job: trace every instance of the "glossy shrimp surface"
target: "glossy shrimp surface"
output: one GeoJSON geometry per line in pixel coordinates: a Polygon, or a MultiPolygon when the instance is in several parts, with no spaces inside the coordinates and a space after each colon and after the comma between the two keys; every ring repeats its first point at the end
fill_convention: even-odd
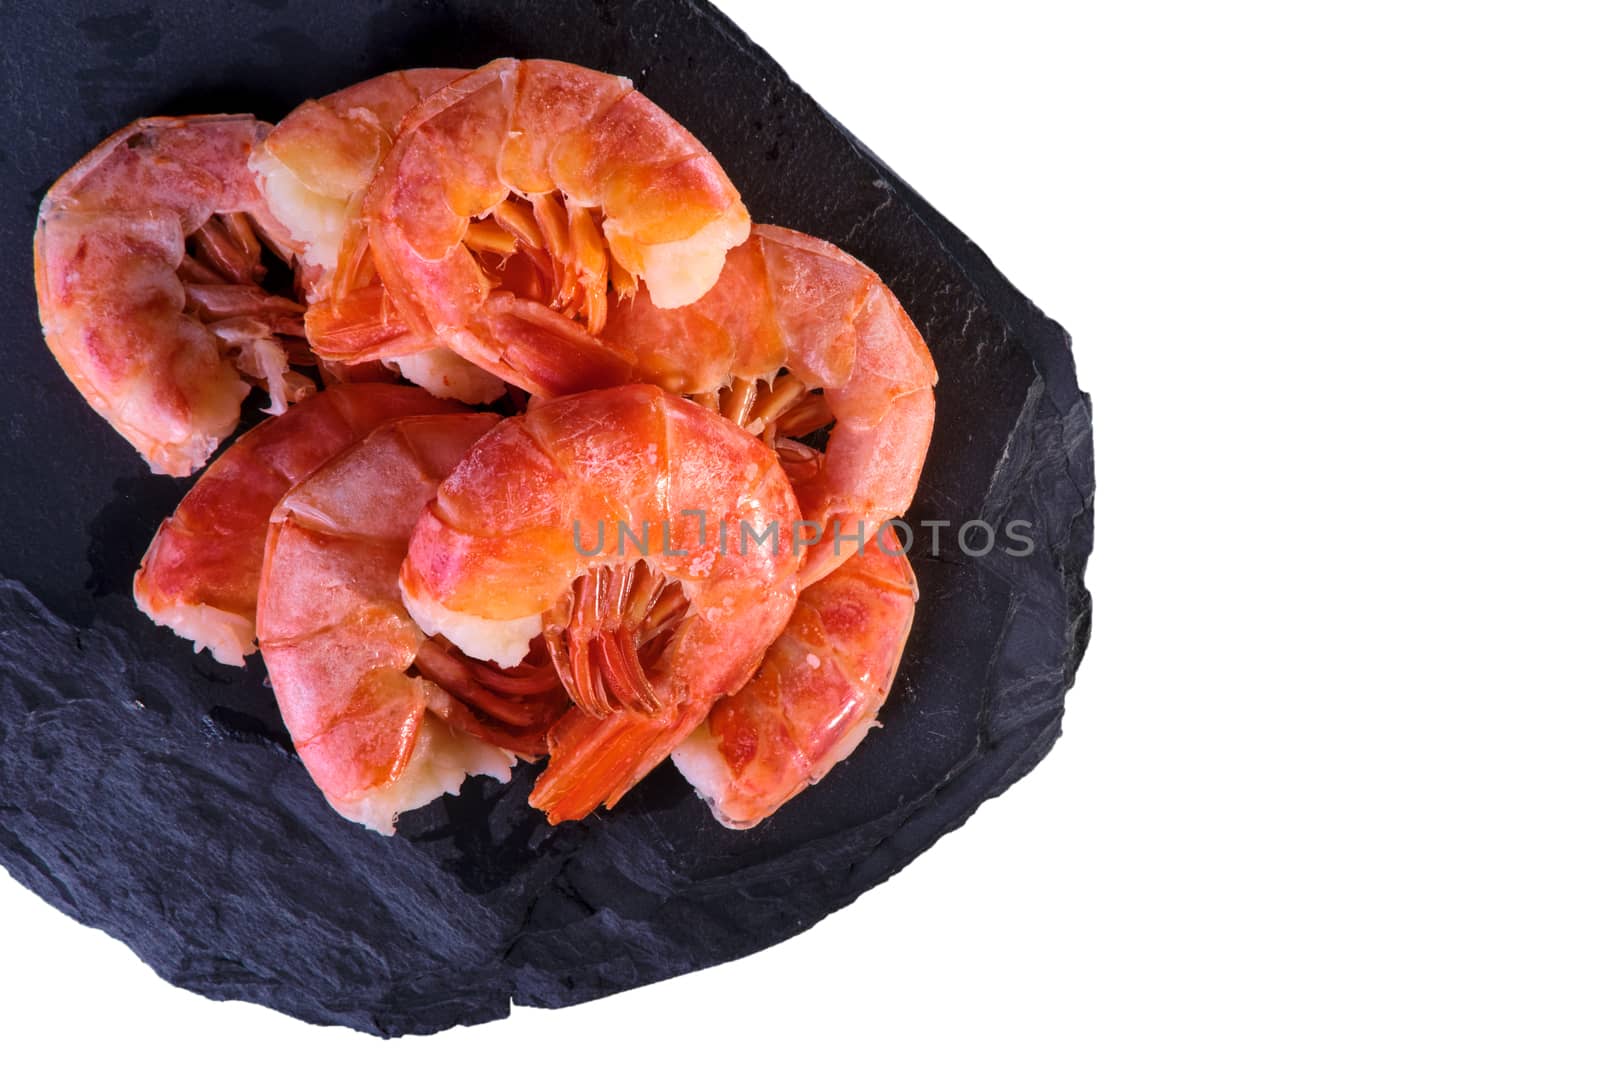
{"type": "Polygon", "coordinates": [[[456,411],[457,405],[431,397],[422,390],[398,385],[367,384],[338,386],[316,394],[244,434],[209,466],[168,519],[164,520],[145,555],[134,581],[134,598],[145,615],[208,650],[217,661],[239,667],[255,649],[255,609],[262,557],[271,513],[285,493],[321,465],[383,423],[398,417],[456,411]]]}
{"type": "Polygon", "coordinates": [[[715,282],[726,251],[746,239],[749,213],[719,165],[692,135],[621,78],[550,60],[492,62],[430,97],[409,114],[365,202],[372,253],[388,293],[409,326],[540,398],[618,383],[628,378],[621,360],[589,336],[604,328],[609,293],[631,294],[642,279],[663,307],[694,301],[715,282]]]}
{"type": "Polygon", "coordinates": [[[301,306],[262,291],[262,241],[282,252],[286,236],[263,202],[247,163],[251,152],[270,127],[246,115],[141,119],[106,140],[52,185],[41,204],[34,242],[35,281],[42,327],[52,353],[80,393],[160,473],[184,476],[198,468],[237,425],[241,403],[253,382],[269,390],[274,413],[311,391],[313,383],[289,369],[290,350],[303,330],[301,306]]]}
{"type": "Polygon", "coordinates": [[[782,452],[794,475],[811,545],[800,577],[803,586],[819,579],[847,558],[864,536],[909,507],[920,476],[933,428],[936,370],[927,346],[893,294],[870,269],[827,242],[778,227],[760,225],[745,244],[730,251],[720,277],[709,292],[689,306],[669,310],[655,303],[647,287],[631,299],[617,299],[600,338],[631,362],[635,376],[690,395],[758,434],[782,452]],[[824,453],[808,449],[796,439],[831,424],[824,453]]]}
{"type": "Polygon", "coordinates": [[[911,625],[917,593],[914,575],[892,530],[885,528],[859,553],[848,556],[836,569],[801,593],[793,615],[750,682],[736,693],[719,701],[704,722],[673,752],[673,761],[724,825],[737,830],[754,826],[853,752],[876,723],[876,714],[887,698],[911,625]]]}
{"type": "Polygon", "coordinates": [[[383,833],[392,832],[396,815],[458,788],[468,775],[487,774],[505,780],[516,757],[542,753],[548,720],[568,705],[548,664],[521,664],[508,671],[490,670],[421,633],[400,601],[396,582],[413,525],[444,476],[499,419],[492,414],[414,416],[388,422],[323,466],[286,495],[272,515],[264,556],[257,617],[260,645],[281,713],[305,767],[336,811],[383,833]]]}
{"type": "Polygon", "coordinates": [[[377,359],[436,394],[473,403],[488,402],[504,392],[500,380],[437,345],[432,334],[412,331],[390,302],[369,255],[361,204],[406,114],[427,97],[468,72],[454,69],[418,69],[391,72],[298,106],[253,148],[249,165],[274,216],[284,225],[294,257],[298,282],[307,305],[305,326],[308,341],[319,356],[342,363],[377,359]]]}
{"type": "Polygon", "coordinates": [[[772,450],[722,417],[651,386],[636,385],[588,393],[535,405],[486,436],[442,485],[416,525],[401,575],[401,591],[414,619],[470,656],[504,665],[521,661],[539,637],[575,705],[550,730],[551,759],[531,799],[554,822],[586,815],[602,802],[613,804],[700,722],[716,699],[743,686],[794,607],[797,559],[791,531],[798,514],[792,490],[772,450]]]}

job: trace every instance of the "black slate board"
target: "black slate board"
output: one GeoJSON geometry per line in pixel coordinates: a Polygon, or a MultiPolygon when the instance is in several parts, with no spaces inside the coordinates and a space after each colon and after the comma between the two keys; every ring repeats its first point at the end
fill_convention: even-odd
{"type": "Polygon", "coordinates": [[[1036,764],[1059,735],[1063,698],[1088,640],[1090,603],[1082,578],[1092,536],[1093,475],[1088,398],[1078,389],[1067,335],[999,276],[985,256],[834,122],[718,11],[687,0],[593,3],[452,2],[372,4],[271,0],[232,5],[183,0],[116,5],[70,0],[8,13],[0,85],[0,303],[7,357],[0,477],[7,497],[0,559],[0,864],[57,908],[126,942],[166,980],[213,998],[244,998],[308,1020],[394,1036],[501,1018],[511,1002],[557,1008],[742,956],[793,935],[887,878],[1036,764]],[[753,832],[724,831],[670,768],[657,772],[616,810],[553,830],[526,807],[527,768],[507,787],[483,780],[406,818],[389,840],[342,821],[323,804],[291,751],[259,669],[223,669],[136,614],[128,588],[143,547],[187,485],[155,476],[75,394],[40,340],[29,264],[37,201],[52,180],[103,136],[140,115],[241,109],[275,120],[297,102],[394,67],[473,64],[504,54],[560,58],[626,75],[699,135],[726,167],[756,216],[833,240],[880,271],[928,338],[941,373],[935,438],[912,519],[1031,520],[1039,548],[1028,558],[912,554],[923,592],[916,626],[880,730],[828,778],[753,832]]]}

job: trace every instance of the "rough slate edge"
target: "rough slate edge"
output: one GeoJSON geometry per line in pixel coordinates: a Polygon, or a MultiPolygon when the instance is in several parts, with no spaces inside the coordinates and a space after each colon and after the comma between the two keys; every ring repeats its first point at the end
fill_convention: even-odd
{"type": "MultiPolygon", "coordinates": [[[[692,0],[734,47],[749,54],[759,64],[778,70],[784,83],[826,117],[869,164],[884,175],[898,197],[906,202],[977,291],[1004,295],[1009,306],[997,309],[1007,335],[1018,334],[1038,373],[1016,431],[1006,445],[1006,463],[996,471],[982,516],[993,523],[1001,517],[992,502],[1007,499],[1018,490],[1017,472],[1027,470],[1054,451],[1065,452],[1059,463],[1069,479],[1066,485],[1040,486],[1046,500],[1069,489],[1074,499],[1063,528],[1059,514],[1038,525],[1053,530],[1057,569],[1065,582],[1065,615],[1069,623],[1057,701],[1072,687],[1092,631],[1092,600],[1084,576],[1093,541],[1094,466],[1091,397],[1079,388],[1069,332],[1012,285],[985,252],[922,197],[900,175],[787,75],[775,59],[713,6],[692,0]],[[1038,424],[1052,429],[1019,436],[1018,430],[1038,424]]],[[[1014,766],[1016,773],[999,782],[988,796],[996,796],[1035,767],[1061,734],[1059,716],[1053,730],[1039,736],[1029,759],[1014,766]]],[[[1013,599],[1009,620],[1020,619],[1029,603],[1029,589],[1012,581],[1013,599]]],[[[1017,637],[1012,624],[997,645],[995,660],[1003,658],[1007,642],[1017,637]]],[[[1006,510],[1005,519],[1016,518],[1015,507],[1006,510]]],[[[998,562],[1004,575],[1004,557],[988,557],[998,562]]]]}
{"type": "MultiPolygon", "coordinates": [[[[714,6],[691,0],[733,47],[751,56],[757,65],[776,70],[785,85],[829,119],[859,155],[885,176],[897,196],[908,204],[977,291],[1005,295],[1010,306],[995,310],[1008,335],[1024,329],[1021,339],[1038,374],[1030,393],[1028,409],[1036,419],[1059,428],[1059,435],[1035,434],[1020,442],[1014,434],[1006,449],[1012,472],[1041,453],[1064,448],[1063,470],[1069,477],[1069,484],[1041,489],[1070,490],[1075,499],[1065,525],[1063,550],[1057,553],[1056,562],[1067,587],[1066,616],[1074,623],[1067,639],[1059,700],[1071,688],[1091,633],[1092,601],[1084,577],[1093,541],[1094,466],[1091,398],[1079,387],[1069,333],[1007,280],[984,251],[933,207],[892,168],[787,75],[779,63],[714,6]]],[[[1060,734],[1059,721],[1055,732],[1041,747],[1035,760],[989,795],[996,795],[1035,766],[1060,734]]],[[[988,500],[1006,496],[993,491],[1007,485],[1008,470],[997,470],[988,500]]],[[[985,519],[993,519],[986,506],[985,519]]]]}
{"type": "MultiPolygon", "coordinates": [[[[1067,336],[1005,282],[986,257],[851,137],[857,151],[887,176],[895,194],[904,199],[978,289],[1003,299],[992,309],[1014,335],[1008,340],[1026,349],[1039,375],[1029,392],[1022,432],[1014,432],[986,499],[985,517],[998,518],[1000,502],[1009,502],[1005,518],[1029,517],[1044,531],[1065,588],[1042,588],[1024,582],[1025,574],[1000,556],[981,563],[1011,589],[1006,625],[989,663],[990,701],[984,735],[1005,737],[1006,754],[974,752],[916,804],[836,836],[861,836],[876,843],[865,860],[844,874],[835,908],[891,875],[955,824],[932,803],[945,790],[961,793],[966,815],[1031,769],[1059,736],[1062,701],[1087,641],[1089,600],[1081,578],[1092,534],[1092,457],[1087,399],[1076,388],[1067,336]],[[1067,633],[1051,634],[1029,624],[1039,616],[1075,619],[1067,633]],[[1022,681],[993,693],[996,671],[1022,681]],[[1015,724],[1037,722],[1040,729],[1017,732],[1015,724]]],[[[416,1033],[505,1016],[507,1008],[500,975],[457,975],[459,996],[442,996],[437,988],[396,989],[383,1010],[320,1003],[249,974],[194,973],[177,960],[140,955],[168,981],[217,999],[246,998],[307,1019],[384,1033],[416,1033]]],[[[715,946],[677,945],[678,955],[641,964],[638,959],[588,960],[558,989],[536,980],[540,972],[528,967],[509,992],[517,1003],[551,1006],[574,1003],[744,955],[798,933],[818,916],[733,951],[715,946]],[[628,972],[619,983],[617,966],[628,972]]],[[[12,834],[0,832],[0,851],[20,880],[65,912],[83,920],[65,887],[12,834]]],[[[716,12],[702,8],[710,25],[814,107],[765,54],[716,12]]],[[[809,847],[740,874],[781,886],[785,871],[801,869],[815,857],[809,847]]],[[[117,636],[115,629],[99,635],[93,630],[77,634],[77,643],[117,636]]],[[[119,932],[122,939],[138,946],[139,939],[119,932]]],[[[515,956],[519,945],[513,941],[505,955],[515,956]]]]}

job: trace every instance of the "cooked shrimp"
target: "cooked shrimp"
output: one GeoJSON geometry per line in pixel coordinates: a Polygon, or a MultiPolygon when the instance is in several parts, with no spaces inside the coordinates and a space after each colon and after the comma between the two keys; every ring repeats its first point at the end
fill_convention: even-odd
{"type": "MultiPolygon", "coordinates": [[[[409,114],[365,201],[371,251],[389,296],[408,325],[539,398],[622,382],[628,376],[624,364],[589,336],[604,327],[609,291],[630,294],[642,279],[663,307],[692,302],[713,285],[727,251],[748,236],[749,214],[719,165],[694,137],[621,78],[558,62],[503,60],[489,64],[428,98],[409,114]]],[[[372,303],[370,313],[381,318],[382,303],[372,303]]]]}
{"type": "Polygon", "coordinates": [[[724,825],[737,830],[753,827],[851,753],[876,723],[876,714],[886,700],[910,629],[917,593],[915,577],[891,528],[884,527],[859,554],[848,555],[837,569],[803,591],[785,631],[769,649],[758,672],[744,688],[718,702],[704,722],[673,752],[672,760],[724,825]]]}
{"type": "Polygon", "coordinates": [[[690,394],[778,447],[791,467],[813,467],[795,488],[812,536],[800,580],[803,588],[840,564],[878,525],[908,509],[920,477],[933,426],[936,371],[927,346],[893,294],[870,269],[827,242],[776,227],[760,225],[745,244],[730,251],[721,275],[709,293],[686,307],[663,309],[647,286],[632,299],[615,300],[601,339],[629,359],[636,376],[675,392],[690,394]],[[817,454],[795,440],[831,423],[825,454],[817,454]]]}
{"type": "Polygon", "coordinates": [[[700,722],[717,698],[741,688],[789,617],[795,601],[792,529],[798,514],[792,490],[772,450],[721,417],[651,386],[634,385],[541,403],[489,433],[445,481],[417,524],[401,573],[401,592],[413,618],[428,632],[442,635],[468,656],[503,664],[520,662],[540,635],[575,706],[550,731],[552,755],[531,799],[553,822],[585,816],[602,802],[613,804],[700,722]]]}
{"type": "Polygon", "coordinates": [[[399,599],[396,581],[412,527],[442,478],[499,419],[492,414],[421,415],[388,422],[316,471],[286,495],[273,513],[264,554],[257,619],[261,648],[280,710],[304,765],[335,810],[382,833],[392,833],[396,815],[459,788],[467,775],[488,774],[505,781],[516,757],[542,754],[547,721],[568,705],[551,665],[535,657],[504,672],[469,660],[441,641],[428,639],[414,624],[399,599]]]}
{"type": "Polygon", "coordinates": [[[207,649],[217,661],[239,667],[255,649],[255,611],[263,548],[272,511],[285,493],[319,466],[388,420],[404,416],[458,411],[458,405],[431,397],[422,390],[398,385],[362,384],[334,387],[318,393],[244,434],[212,463],[157,532],[133,581],[135,602],[147,616],[195,643],[195,650],[207,649]]]}
{"type": "Polygon", "coordinates": [[[237,424],[241,402],[251,388],[240,376],[267,388],[275,414],[312,390],[312,382],[288,368],[302,330],[302,307],[262,290],[261,242],[282,252],[286,236],[263,202],[247,165],[251,149],[270,127],[246,115],[141,119],[106,140],[52,185],[41,204],[34,242],[35,279],[42,327],[50,350],[84,398],[161,473],[185,475],[199,467],[237,424]]]}
{"type": "Polygon", "coordinates": [[[256,145],[249,161],[270,211],[284,225],[307,308],[305,326],[310,347],[324,358],[342,362],[378,359],[433,393],[473,403],[486,403],[504,392],[500,380],[438,346],[431,333],[413,332],[389,303],[366,249],[366,232],[361,203],[405,115],[422,100],[467,72],[453,69],[419,69],[389,73],[298,106],[256,145]]]}

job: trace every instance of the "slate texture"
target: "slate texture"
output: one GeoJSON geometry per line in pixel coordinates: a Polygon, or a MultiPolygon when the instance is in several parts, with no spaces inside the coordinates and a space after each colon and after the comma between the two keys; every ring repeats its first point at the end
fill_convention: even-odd
{"type": "Polygon", "coordinates": [[[58,909],[127,943],[166,980],[210,997],[250,999],[303,1019],[394,1036],[502,1018],[511,1003],[557,1008],[732,959],[793,936],[891,875],[1035,765],[1059,735],[1063,701],[1089,637],[1090,600],[1082,577],[1092,538],[1093,475],[1089,400],[1078,388],[1067,334],[1009,285],[982,253],[818,107],[718,11],[686,0],[615,3],[340,3],[312,0],[104,4],[72,0],[8,14],[7,62],[0,65],[0,304],[9,373],[0,408],[0,485],[6,494],[0,557],[0,864],[58,909]],[[289,747],[259,667],[222,668],[137,615],[128,591],[140,554],[186,484],[155,476],[75,394],[38,337],[29,252],[37,202],[50,182],[102,137],[139,115],[242,109],[275,120],[300,100],[399,66],[476,64],[504,54],[557,57],[623,74],[706,141],[758,217],[832,239],[882,273],[928,339],[941,372],[935,437],[912,519],[1033,523],[1032,555],[967,557],[919,537],[912,550],[923,598],[897,686],[877,730],[848,762],[753,832],[722,830],[670,767],[657,771],[616,810],[552,830],[525,806],[532,770],[505,786],[483,780],[404,819],[390,840],[338,819],[321,800],[289,747]]]}

